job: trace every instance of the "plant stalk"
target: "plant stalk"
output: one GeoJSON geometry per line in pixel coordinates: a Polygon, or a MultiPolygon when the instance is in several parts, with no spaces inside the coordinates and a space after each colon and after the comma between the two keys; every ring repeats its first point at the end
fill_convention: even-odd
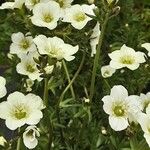
{"type": "Polygon", "coordinates": [[[94,60],[93,68],[91,81],[90,92],[90,101],[92,101],[94,93],[94,91],[95,87],[94,89],[95,83],[96,73],[98,66],[99,59],[101,51],[103,41],[105,33],[106,28],[109,18],[109,10],[106,14],[104,22],[102,26],[101,33],[98,44],[96,54],[94,60]]]}
{"type": "MultiPolygon", "coordinates": [[[[20,150],[21,142],[21,137],[19,137],[17,142],[17,146],[16,150],[20,150]]],[[[20,128],[18,128],[18,134],[20,132],[20,128]]]]}
{"type": "MultiPolygon", "coordinates": [[[[67,78],[68,79],[68,83],[72,82],[71,81],[68,70],[67,66],[64,60],[62,62],[67,78]]],[[[72,85],[71,84],[70,88],[73,99],[75,99],[75,95],[74,90],[72,85]]]]}
{"type": "MultiPolygon", "coordinates": [[[[62,93],[56,105],[56,111],[58,123],[61,124],[60,115],[60,110],[59,105],[60,103],[63,99],[65,94],[71,86],[75,80],[82,68],[85,58],[86,53],[84,52],[80,65],[74,76],[67,86],[62,93]]],[[[62,143],[65,144],[65,140],[63,130],[64,129],[60,128],[60,134],[62,143]]]]}
{"type": "Polygon", "coordinates": [[[45,78],[44,81],[44,92],[43,99],[45,106],[48,106],[48,78],[45,78]]]}
{"type": "Polygon", "coordinates": [[[80,65],[74,76],[70,82],[64,90],[61,95],[60,98],[57,103],[57,105],[58,107],[60,103],[63,99],[65,94],[71,86],[75,80],[82,68],[85,58],[86,53],[84,52],[80,65]]]}

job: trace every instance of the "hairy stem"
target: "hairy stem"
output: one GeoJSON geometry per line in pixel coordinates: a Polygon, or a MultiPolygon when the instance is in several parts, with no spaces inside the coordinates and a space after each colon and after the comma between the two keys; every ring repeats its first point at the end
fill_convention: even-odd
{"type": "Polygon", "coordinates": [[[79,67],[74,76],[68,85],[64,90],[61,95],[59,100],[58,101],[57,105],[58,107],[60,103],[63,99],[65,94],[71,86],[75,80],[82,68],[85,58],[85,55],[87,54],[84,53],[79,67]]]}
{"type": "MultiPolygon", "coordinates": [[[[48,78],[45,78],[44,81],[44,90],[43,99],[45,106],[48,106],[48,80],[49,82],[48,78]]],[[[49,124],[47,125],[49,129],[49,137],[48,141],[49,139],[48,144],[48,150],[52,149],[51,148],[52,141],[53,137],[53,129],[52,125],[51,120],[49,120],[49,124]]]]}
{"type": "MultiPolygon", "coordinates": [[[[59,105],[60,103],[63,99],[65,94],[71,86],[75,80],[82,68],[85,58],[86,53],[84,53],[79,67],[74,76],[67,86],[62,93],[57,103],[56,108],[57,119],[59,124],[61,124],[60,115],[60,110],[59,105]]],[[[64,129],[60,128],[60,133],[61,139],[63,144],[65,144],[65,140],[63,130],[64,129]]]]}
{"type": "Polygon", "coordinates": [[[105,18],[104,23],[102,25],[101,33],[98,44],[96,54],[94,60],[93,68],[91,81],[90,92],[90,100],[92,101],[94,93],[94,91],[95,87],[94,89],[95,83],[96,73],[98,65],[100,55],[103,41],[104,37],[107,24],[107,23],[109,19],[109,12],[107,12],[105,18]]]}
{"type": "MultiPolygon", "coordinates": [[[[21,137],[19,137],[17,142],[17,146],[16,150],[20,150],[21,142],[21,137]]],[[[20,128],[18,128],[18,134],[20,132],[20,128]]]]}
{"type": "Polygon", "coordinates": [[[111,87],[109,83],[105,78],[104,81],[109,89],[111,89],[111,87]]]}
{"type": "MultiPolygon", "coordinates": [[[[71,81],[67,67],[67,66],[64,60],[62,62],[67,78],[68,79],[68,83],[72,82],[71,81]]],[[[72,85],[71,84],[70,88],[73,99],[75,99],[75,95],[74,90],[72,85]]]]}
{"type": "Polygon", "coordinates": [[[48,78],[45,78],[44,81],[44,92],[43,99],[45,106],[48,106],[48,78]]]}
{"type": "Polygon", "coordinates": [[[51,120],[50,119],[49,129],[49,133],[48,146],[48,150],[51,150],[51,147],[53,139],[53,128],[51,120]]]}

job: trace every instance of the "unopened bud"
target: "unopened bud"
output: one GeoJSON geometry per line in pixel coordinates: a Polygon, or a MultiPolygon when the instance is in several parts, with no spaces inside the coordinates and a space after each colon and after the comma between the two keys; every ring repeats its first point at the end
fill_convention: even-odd
{"type": "Polygon", "coordinates": [[[107,133],[107,131],[105,127],[102,127],[101,129],[101,133],[104,135],[108,134],[107,133]]]}

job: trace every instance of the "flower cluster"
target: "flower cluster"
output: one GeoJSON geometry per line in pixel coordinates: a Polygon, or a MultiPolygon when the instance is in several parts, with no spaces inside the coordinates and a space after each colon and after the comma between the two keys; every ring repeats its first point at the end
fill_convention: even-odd
{"type": "Polygon", "coordinates": [[[150,147],[150,134],[149,130],[150,126],[149,127],[150,119],[150,92],[146,94],[142,94],[141,92],[140,96],[134,95],[128,95],[128,90],[127,92],[126,88],[121,85],[115,85],[111,90],[110,95],[105,96],[102,98],[103,104],[104,102],[103,108],[105,112],[109,115],[109,123],[112,129],[116,131],[120,131],[125,129],[130,126],[130,123],[134,122],[140,124],[144,133],[144,137],[145,137],[147,142],[149,145],[150,147]]]}
{"type": "MultiPolygon", "coordinates": [[[[49,114],[53,112],[53,116],[57,118],[57,124],[54,118],[54,125],[62,127],[59,108],[78,107],[73,109],[72,115],[77,117],[81,116],[80,122],[82,122],[82,118],[88,114],[89,120],[91,122],[91,108],[94,90],[98,67],[103,78],[108,78],[117,73],[117,69],[127,68],[132,71],[136,70],[146,62],[147,57],[145,53],[141,51],[137,51],[132,48],[127,46],[123,42],[121,48],[106,54],[109,59],[109,64],[105,66],[105,61],[102,62],[103,56],[100,58],[103,41],[105,30],[108,20],[115,16],[119,13],[120,7],[116,6],[119,0],[106,0],[96,6],[97,2],[93,0],[88,0],[89,5],[84,3],[80,4],[73,0],[13,0],[10,2],[6,2],[1,5],[0,9],[9,9],[13,10],[15,16],[18,12],[22,15],[18,20],[24,18],[27,26],[33,26],[28,28],[27,34],[24,29],[22,32],[12,33],[11,38],[10,50],[7,56],[11,60],[16,59],[15,70],[22,78],[21,79],[22,83],[20,91],[16,90],[13,93],[7,92],[6,79],[0,75],[0,98],[4,98],[0,104],[0,118],[4,120],[7,128],[11,130],[18,130],[19,135],[21,135],[25,146],[29,149],[34,149],[38,144],[38,139],[42,135],[42,131],[39,129],[48,130],[43,133],[50,139],[47,143],[51,146],[53,141],[53,137],[50,137],[53,131],[53,126],[47,125],[43,126],[43,122],[47,122],[51,122],[49,114]],[[80,50],[84,51],[84,53],[88,54],[87,50],[90,50],[89,60],[94,58],[93,69],[90,88],[86,88],[87,84],[82,85],[85,92],[86,98],[83,99],[83,105],[70,104],[71,100],[64,100],[66,91],[70,88],[72,97],[72,100],[76,98],[74,90],[72,85],[76,78],[79,74],[85,60],[85,55],[83,55],[80,66],[74,76],[69,77],[69,72],[74,72],[74,70],[68,71],[65,62],[70,62],[74,60],[80,50]],[[49,91],[53,86],[58,87],[58,94],[51,90],[58,101],[52,107],[47,105],[50,104],[48,96],[50,95],[49,91]],[[83,36],[85,36],[88,43],[78,43],[74,40],[71,32],[81,32],[83,31],[83,36]],[[65,80],[57,81],[53,84],[53,79],[57,80],[62,76],[61,63],[64,69],[68,83],[64,91],[62,89],[66,83],[61,84],[65,80]],[[35,93],[36,82],[40,86],[44,85],[43,95],[43,99],[35,93]],[[86,30],[86,27],[93,20],[94,28],[86,30]],[[57,32],[57,27],[59,30],[65,26],[65,32],[63,29],[61,34],[57,32]],[[105,6],[100,11],[99,5],[105,6]],[[37,32],[32,31],[33,28],[37,28],[37,32]],[[44,113],[42,109],[46,109],[44,113]],[[41,121],[44,116],[43,121],[41,121]]],[[[125,87],[121,85],[116,85],[112,87],[109,95],[107,95],[102,98],[104,111],[109,115],[109,123],[112,129],[116,131],[121,131],[129,128],[133,122],[140,125],[144,133],[144,137],[150,147],[150,93],[137,95],[130,95],[125,87]]],[[[144,43],[140,46],[148,51],[148,56],[150,56],[150,43],[144,43]]],[[[69,121],[67,127],[71,128],[71,126],[73,119],[64,118],[69,121]]],[[[4,146],[7,142],[2,136],[0,145],[4,146]]],[[[107,135],[106,127],[102,127],[101,130],[102,134],[107,135]]],[[[63,132],[60,128],[60,136],[63,142],[63,132]]],[[[63,110],[64,115],[66,118],[67,111],[63,110]]],[[[111,87],[106,80],[106,79],[103,79],[109,87],[111,87]]],[[[79,78],[78,84],[82,78],[79,78]]],[[[78,97],[80,100],[80,94],[78,97]]],[[[73,69],[74,65],[71,66],[73,69]]],[[[79,57],[77,61],[81,58],[79,57]]]]}
{"type": "Polygon", "coordinates": [[[30,10],[33,12],[33,16],[31,18],[32,23],[37,26],[41,27],[45,27],[51,30],[55,29],[57,26],[57,22],[59,21],[71,23],[71,25],[75,28],[79,30],[83,28],[87,23],[89,21],[93,19],[88,16],[89,15],[95,15],[93,11],[93,10],[95,7],[95,5],[94,4],[90,5],[82,4],[84,5],[77,5],[79,4],[71,5],[71,4],[73,0],[33,0],[15,0],[15,2],[9,2],[3,3],[0,9],[12,9],[17,8],[21,9],[23,4],[25,3],[25,6],[30,10]]]}

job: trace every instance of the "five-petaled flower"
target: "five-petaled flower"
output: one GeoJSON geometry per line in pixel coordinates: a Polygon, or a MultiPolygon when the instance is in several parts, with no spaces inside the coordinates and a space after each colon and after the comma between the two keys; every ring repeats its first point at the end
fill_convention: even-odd
{"type": "Polygon", "coordinates": [[[126,129],[129,125],[129,121],[130,117],[135,118],[136,118],[136,113],[137,115],[140,111],[139,97],[134,95],[130,96],[128,96],[128,91],[121,85],[117,85],[112,88],[111,91],[110,95],[104,96],[102,100],[104,103],[103,108],[106,113],[109,114],[109,123],[112,129],[113,129],[116,131],[120,131],[126,129]],[[132,117],[131,115],[132,113],[132,117]]]}
{"type": "Polygon", "coordinates": [[[110,59],[111,57],[110,65],[112,68],[119,69],[125,67],[129,68],[130,70],[134,70],[138,68],[140,64],[140,63],[144,63],[146,61],[144,56],[146,55],[142,52],[137,52],[133,49],[129,47],[128,47],[125,45],[123,45],[120,50],[117,50],[109,54],[110,59]]]}
{"type": "Polygon", "coordinates": [[[75,28],[79,30],[83,28],[87,23],[89,21],[93,19],[88,16],[85,14],[93,15],[94,15],[94,14],[93,10],[95,6],[94,4],[92,5],[82,5],[82,6],[77,4],[76,5],[72,5],[70,8],[66,8],[64,17],[62,21],[64,22],[68,22],[72,24],[71,25],[75,28]]]}
{"type": "Polygon", "coordinates": [[[31,18],[32,23],[37,26],[42,27],[46,27],[51,30],[53,30],[55,27],[56,29],[57,23],[61,15],[60,12],[60,7],[58,3],[54,1],[51,1],[47,3],[39,3],[36,5],[35,6],[33,9],[33,16],[31,18]]]}
{"type": "Polygon", "coordinates": [[[44,107],[42,99],[38,96],[34,94],[30,93],[31,94],[24,95],[23,93],[19,92],[15,92],[13,93],[12,93],[8,96],[7,101],[0,103],[0,109],[1,111],[0,118],[5,120],[6,125],[9,129],[14,130],[26,124],[30,125],[34,125],[38,123],[40,123],[39,122],[43,116],[42,111],[40,110],[44,109],[44,107]]]}
{"type": "Polygon", "coordinates": [[[73,46],[69,44],[63,43],[65,42],[61,39],[57,37],[54,37],[50,38],[52,37],[47,38],[47,37],[43,35],[41,35],[37,36],[34,40],[34,41],[38,48],[39,53],[42,55],[47,55],[52,58],[56,58],[58,60],[64,59],[68,61],[70,61],[74,59],[76,57],[72,56],[72,55],[76,53],[78,51],[79,47],[77,46],[73,46]]]}
{"type": "Polygon", "coordinates": [[[25,36],[23,33],[19,32],[17,33],[13,33],[11,37],[13,43],[10,45],[10,53],[13,54],[17,54],[18,57],[21,57],[23,53],[24,54],[27,54],[29,52],[35,52],[37,50],[35,44],[34,45],[32,36],[25,36]]]}

